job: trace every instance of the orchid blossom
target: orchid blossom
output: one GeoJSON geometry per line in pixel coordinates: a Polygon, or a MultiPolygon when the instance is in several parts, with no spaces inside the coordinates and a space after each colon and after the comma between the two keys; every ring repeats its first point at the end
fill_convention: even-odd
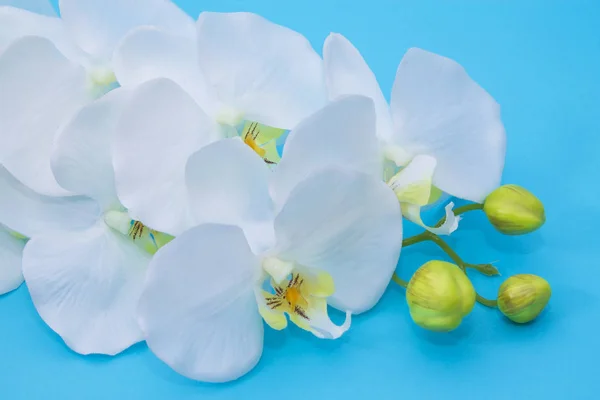
{"type": "MultiPolygon", "coordinates": [[[[71,194],[57,183],[52,173],[49,160],[53,142],[57,131],[81,107],[119,85],[114,74],[114,52],[120,41],[130,30],[140,26],[155,26],[174,35],[193,37],[195,33],[193,20],[168,0],[146,0],[142,8],[136,0],[59,0],[61,18],[50,16],[8,6],[0,6],[0,105],[0,140],[0,163],[20,181],[38,193],[51,196],[63,196],[71,194]]],[[[34,11],[50,11],[32,1],[34,11]]]]}
{"type": "MultiPolygon", "coordinates": [[[[290,321],[320,338],[337,339],[349,328],[351,315],[368,311],[380,299],[395,269],[402,242],[402,218],[397,198],[381,179],[371,174],[325,163],[305,166],[300,159],[286,160],[287,154],[295,154],[297,144],[332,129],[349,136],[366,152],[378,151],[374,141],[368,140],[375,126],[374,102],[364,96],[350,96],[333,102],[302,121],[293,129],[285,146],[280,166],[286,165],[303,174],[286,175],[290,180],[276,179],[280,168],[272,171],[257,152],[239,138],[222,139],[191,154],[184,170],[174,169],[154,183],[159,186],[166,181],[181,180],[176,175],[183,174],[188,207],[179,211],[192,220],[191,226],[158,251],[150,263],[146,285],[140,301],[138,319],[150,348],[156,355],[179,373],[197,380],[219,382],[236,379],[252,369],[262,355],[263,337],[263,320],[273,329],[284,329],[290,321]],[[346,312],[346,320],[338,327],[328,317],[327,304],[346,312]]],[[[191,129],[169,130],[171,142],[182,143],[195,131],[191,129]]],[[[136,119],[158,110],[141,99],[136,119]]],[[[173,105],[172,123],[190,119],[178,111],[187,107],[173,105]]],[[[139,151],[146,154],[157,154],[151,141],[139,143],[139,151]]],[[[328,151],[326,142],[315,146],[315,154],[325,155],[328,151]]],[[[164,123],[146,134],[152,137],[166,128],[164,123]]],[[[141,123],[138,129],[153,128],[151,124],[141,123]]],[[[131,137],[139,135],[127,124],[131,137]]],[[[135,168],[136,159],[131,159],[128,167],[135,168]]],[[[188,151],[182,146],[174,144],[173,148],[188,151]]],[[[168,156],[182,158],[169,150],[168,156]]],[[[373,170],[378,165],[368,165],[367,170],[373,170]]],[[[123,118],[134,118],[130,111],[123,118]]]]}
{"type": "MultiPolygon", "coordinates": [[[[122,143],[115,147],[115,165],[120,178],[117,182],[120,198],[133,215],[159,230],[175,235],[188,228],[176,214],[186,206],[180,204],[164,207],[165,201],[178,201],[184,196],[173,196],[173,190],[182,190],[185,161],[200,146],[195,141],[194,131],[212,130],[214,140],[237,136],[244,121],[256,122],[280,129],[291,129],[304,118],[324,105],[326,98],[321,59],[303,36],[289,29],[270,22],[257,15],[248,13],[205,13],[198,18],[196,40],[187,40],[154,28],[140,28],[130,33],[122,42],[115,55],[115,71],[119,81],[128,86],[140,85],[154,79],[169,79],[173,84],[162,86],[166,93],[149,91],[147,105],[142,112],[130,111],[122,128],[123,133],[116,136],[122,143]],[[178,178],[161,185],[153,184],[155,180],[167,175],[167,171],[178,171],[178,178]],[[162,155],[165,148],[184,151],[178,161],[162,155]],[[155,144],[144,153],[136,147],[142,140],[152,140],[155,144]],[[166,106],[170,110],[182,109],[177,120],[164,110],[166,106]],[[162,192],[157,196],[141,196],[147,191],[162,192]],[[189,136],[174,135],[177,130],[189,131],[189,136]],[[149,163],[161,172],[161,177],[156,177],[149,163]],[[159,97],[168,100],[151,105],[152,100],[159,97]],[[166,120],[171,126],[165,130],[166,120]],[[145,129],[138,129],[141,123],[145,129]]],[[[244,142],[253,148],[268,163],[277,162],[279,157],[275,149],[276,134],[259,134],[255,124],[254,129],[244,131],[244,142]]]]}
{"type": "Polygon", "coordinates": [[[141,10],[136,0],[60,0],[61,19],[40,1],[30,0],[28,10],[0,6],[0,295],[19,286],[24,277],[39,315],[77,353],[117,354],[145,337],[151,350],[176,371],[193,379],[222,382],[236,379],[254,368],[262,353],[264,321],[271,329],[284,329],[290,322],[322,339],[337,339],[349,329],[352,315],[368,311],[378,302],[393,275],[402,245],[402,215],[437,234],[451,234],[459,222],[448,203],[445,221],[441,227],[427,227],[421,219],[421,208],[430,202],[433,187],[461,198],[479,202],[498,185],[504,163],[504,132],[496,102],[453,61],[418,49],[409,49],[399,66],[389,107],[374,76],[359,53],[343,36],[334,33],[325,41],[323,61],[301,34],[250,13],[202,13],[196,23],[168,0],[148,0],[141,10]],[[282,130],[290,130],[281,159],[274,145],[282,130]],[[346,313],[341,326],[330,321],[328,305],[346,313]]]}
{"type": "MultiPolygon", "coordinates": [[[[99,353],[113,355],[144,339],[134,315],[142,288],[148,263],[153,253],[169,238],[145,226],[141,222],[124,218],[126,211],[117,198],[112,160],[112,133],[126,104],[136,93],[125,88],[118,88],[80,110],[58,133],[51,159],[52,169],[58,183],[70,192],[82,195],[83,206],[76,207],[71,197],[64,201],[60,210],[71,222],[51,229],[47,227],[36,232],[20,231],[30,236],[23,252],[23,273],[34,304],[42,319],[75,351],[82,354],[99,353]]],[[[38,215],[34,213],[15,212],[15,208],[0,207],[13,213],[15,221],[26,219],[36,222],[38,215]]]]}
{"type": "Polygon", "coordinates": [[[245,143],[251,147],[268,163],[276,163],[279,158],[275,145],[277,137],[323,106],[326,101],[322,60],[302,35],[250,13],[219,13],[203,12],[198,19],[195,38],[191,39],[156,28],[141,27],[128,34],[115,51],[115,74],[124,86],[137,86],[162,79],[164,83],[148,86],[146,100],[129,109],[120,127],[114,156],[119,197],[132,216],[163,232],[176,235],[189,228],[185,201],[183,175],[186,159],[206,143],[197,141],[200,136],[214,140],[237,136],[244,122],[258,122],[278,129],[259,133],[256,125],[243,131],[245,143]],[[138,146],[145,141],[149,146],[142,152],[138,146]]]}
{"type": "Polygon", "coordinates": [[[136,85],[154,78],[168,78],[177,83],[192,96],[199,106],[216,124],[223,138],[237,135],[236,129],[245,121],[251,121],[282,129],[291,129],[301,120],[325,105],[327,99],[325,89],[322,59],[313,49],[307,39],[297,32],[269,21],[258,15],[244,12],[234,13],[202,12],[196,24],[196,36],[194,40],[173,34],[158,27],[141,27],[131,32],[115,50],[115,73],[119,81],[126,85],[136,85]]]}
{"type": "MultiPolygon", "coordinates": [[[[383,170],[384,178],[394,190],[402,204],[403,215],[436,234],[448,234],[457,228],[458,222],[451,210],[451,205],[446,207],[446,221],[443,226],[435,228],[425,226],[420,217],[420,208],[428,203],[433,185],[453,196],[480,203],[500,183],[505,153],[505,132],[500,117],[499,106],[490,95],[473,81],[459,64],[447,58],[422,50],[414,48],[408,51],[399,65],[391,96],[391,102],[389,107],[374,75],[356,48],[345,38],[339,34],[331,34],[324,44],[324,58],[327,86],[330,100],[351,94],[361,94],[373,99],[377,117],[376,135],[385,159],[383,170]]],[[[339,151],[343,151],[346,146],[339,146],[339,151]]]]}

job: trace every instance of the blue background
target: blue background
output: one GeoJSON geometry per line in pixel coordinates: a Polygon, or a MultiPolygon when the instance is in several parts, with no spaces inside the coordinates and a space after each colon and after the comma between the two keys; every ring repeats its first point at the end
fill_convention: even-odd
{"type": "MultiPolygon", "coordinates": [[[[354,319],[353,328],[339,341],[319,341],[296,329],[267,333],[263,358],[256,369],[238,382],[222,385],[200,384],[177,375],[155,358],[142,343],[117,357],[77,356],[37,317],[25,287],[0,298],[0,399],[249,399],[265,397],[287,399],[377,399],[564,398],[583,399],[600,398],[597,358],[600,354],[599,253],[596,232],[600,216],[598,175],[600,171],[600,34],[600,1],[486,1],[311,0],[289,1],[179,0],[178,4],[195,17],[201,11],[253,11],[305,34],[319,52],[329,31],[342,32],[361,50],[388,96],[399,60],[408,47],[417,46],[455,59],[500,102],[509,140],[504,181],[524,185],[544,200],[548,221],[541,231],[526,237],[508,238],[494,232],[481,214],[469,214],[450,242],[468,262],[496,261],[505,277],[517,273],[536,273],[548,279],[554,291],[549,308],[537,321],[524,327],[511,324],[496,311],[477,306],[461,327],[448,335],[425,332],[410,322],[403,289],[392,285],[374,311],[354,319]]],[[[444,253],[425,243],[403,250],[399,270],[404,279],[429,258],[444,258],[444,253]]],[[[492,298],[503,278],[472,277],[480,293],[492,298]]],[[[417,231],[407,227],[407,235],[417,231]]]]}

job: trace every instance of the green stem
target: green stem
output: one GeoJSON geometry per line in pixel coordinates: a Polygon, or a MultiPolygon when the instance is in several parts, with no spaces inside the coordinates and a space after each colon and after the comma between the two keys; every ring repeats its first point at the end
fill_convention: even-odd
{"type": "MultiPolygon", "coordinates": [[[[418,243],[428,240],[430,240],[430,233],[427,231],[423,232],[423,233],[407,238],[403,240],[402,247],[407,247],[412,245],[418,243]]],[[[453,210],[454,214],[457,216],[470,211],[479,210],[483,208],[483,205],[478,203],[474,203],[459,207],[453,210]]],[[[446,217],[445,216],[436,223],[435,227],[440,227],[445,221],[446,217]]]]}
{"type": "MultiPolygon", "coordinates": [[[[429,239],[441,248],[459,267],[466,275],[466,269],[471,268],[475,269],[487,276],[499,275],[498,270],[490,264],[473,264],[465,263],[459,255],[442,239],[438,236],[429,232],[427,232],[429,239]]],[[[487,307],[493,308],[497,307],[497,300],[489,300],[476,293],[476,298],[479,303],[487,307]]]]}
{"type": "Polygon", "coordinates": [[[427,232],[428,240],[432,241],[445,252],[446,252],[451,259],[464,271],[466,270],[466,265],[461,258],[443,239],[436,235],[429,232],[427,232]]]}
{"type": "Polygon", "coordinates": [[[408,284],[409,283],[401,279],[395,272],[392,277],[392,280],[400,286],[406,289],[408,284]]]}
{"type": "Polygon", "coordinates": [[[443,239],[436,235],[428,232],[429,236],[429,240],[433,241],[437,245],[445,252],[446,252],[451,259],[466,273],[467,268],[474,269],[486,276],[493,276],[500,275],[499,271],[491,264],[472,264],[464,262],[460,256],[446,243],[443,239]]]}
{"type": "Polygon", "coordinates": [[[418,243],[425,241],[432,241],[448,254],[452,260],[464,270],[469,269],[474,269],[486,276],[495,276],[500,275],[498,269],[491,264],[473,264],[464,262],[452,248],[442,239],[436,235],[426,231],[422,233],[403,240],[403,244],[402,247],[406,247],[418,243]]]}
{"type": "Polygon", "coordinates": [[[410,246],[414,244],[429,240],[428,235],[427,237],[426,232],[423,232],[423,233],[413,236],[403,240],[402,244],[402,248],[410,246]]]}
{"type": "Polygon", "coordinates": [[[455,208],[454,211],[454,215],[458,215],[471,211],[479,210],[483,209],[483,204],[481,203],[470,203],[472,204],[468,204],[455,208]]]}
{"type": "MultiPolygon", "coordinates": [[[[453,249],[438,236],[430,232],[426,231],[422,233],[403,240],[402,247],[406,247],[425,241],[432,241],[445,251],[456,264],[464,270],[468,268],[474,269],[486,276],[493,276],[500,275],[499,271],[491,264],[472,264],[464,262],[453,249]]],[[[477,203],[472,203],[457,208],[453,210],[454,214],[457,215],[463,214],[470,211],[481,210],[484,205],[477,203]]],[[[434,226],[439,227],[445,222],[445,216],[434,226]]]]}
{"type": "MultiPolygon", "coordinates": [[[[460,256],[440,237],[428,231],[426,231],[420,234],[404,239],[402,245],[405,247],[425,241],[432,241],[445,252],[460,268],[466,274],[467,268],[474,269],[487,276],[491,276],[500,275],[499,271],[491,264],[472,264],[464,262],[460,256]]],[[[484,206],[478,203],[473,203],[456,208],[453,211],[456,216],[470,211],[481,210],[484,206]]],[[[497,307],[497,301],[487,299],[476,293],[476,301],[487,307],[493,308],[497,307]]],[[[396,283],[405,288],[407,283],[400,278],[394,273],[392,278],[396,283]]],[[[439,227],[445,222],[445,216],[434,226],[439,227]]]]}
{"type": "MultiPolygon", "coordinates": [[[[469,204],[453,209],[454,214],[457,216],[464,213],[471,211],[479,210],[483,209],[483,204],[477,203],[471,203],[473,204],[469,204]]],[[[441,227],[447,218],[444,216],[438,221],[434,227],[441,227]]]]}
{"type": "Polygon", "coordinates": [[[483,297],[478,294],[476,294],[476,301],[483,305],[490,308],[497,308],[497,300],[490,300],[483,297]]]}

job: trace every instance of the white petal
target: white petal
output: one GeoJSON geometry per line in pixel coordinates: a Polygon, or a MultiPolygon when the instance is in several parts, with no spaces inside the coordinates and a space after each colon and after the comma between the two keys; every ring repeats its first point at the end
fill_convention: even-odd
{"type": "Polygon", "coordinates": [[[427,205],[431,192],[432,177],[435,171],[437,163],[434,157],[423,155],[418,155],[405,167],[402,169],[388,181],[388,184],[395,193],[398,199],[402,203],[407,203],[419,206],[423,206],[427,205]]]}
{"type": "Polygon", "coordinates": [[[401,205],[402,213],[406,218],[433,233],[440,235],[449,235],[457,229],[460,218],[455,216],[452,210],[454,203],[450,203],[445,207],[446,215],[446,219],[443,225],[437,228],[428,226],[421,220],[421,209],[429,204],[432,187],[432,178],[435,172],[437,163],[434,157],[423,155],[418,155],[405,167],[389,180],[388,184],[392,189],[401,205]]]}
{"type": "Polygon", "coordinates": [[[39,36],[49,38],[60,37],[64,37],[64,29],[59,18],[39,14],[32,11],[20,8],[16,8],[5,4],[0,0],[0,54],[15,40],[27,36],[39,36]]]}
{"type": "Polygon", "coordinates": [[[351,322],[351,312],[346,311],[345,320],[340,326],[334,324],[331,320],[326,312],[316,313],[311,314],[311,319],[310,326],[313,330],[313,333],[318,337],[322,339],[330,339],[334,340],[340,338],[350,328],[351,322]]]}
{"type": "Polygon", "coordinates": [[[111,230],[102,221],[90,228],[82,231],[57,231],[44,235],[35,236],[27,243],[23,255],[23,273],[34,304],[41,317],[53,330],[59,334],[70,348],[81,354],[96,353],[114,355],[143,339],[143,335],[136,321],[135,311],[142,289],[147,266],[150,256],[132,243],[125,237],[111,230]]]}
{"type": "Polygon", "coordinates": [[[25,241],[17,238],[12,235],[0,225],[0,295],[4,294],[18,288],[23,281],[23,278],[21,265],[22,253],[25,241]]]}
{"type": "Polygon", "coordinates": [[[402,243],[402,218],[398,202],[393,192],[382,181],[358,172],[330,169],[314,175],[302,182],[290,195],[280,214],[275,218],[275,229],[278,257],[296,262],[307,267],[326,271],[333,277],[336,290],[329,303],[339,309],[356,313],[367,311],[377,303],[387,286],[396,267],[402,243]]]}
{"type": "Polygon", "coordinates": [[[52,155],[52,168],[56,178],[60,185],[71,192],[88,196],[96,200],[104,210],[113,209],[120,206],[115,187],[111,144],[116,128],[117,122],[130,97],[130,92],[123,88],[119,88],[79,110],[66,126],[58,133],[52,155]]]}
{"type": "Polygon", "coordinates": [[[375,76],[359,52],[350,41],[340,34],[331,33],[325,41],[323,52],[327,86],[329,98],[333,100],[345,95],[357,94],[369,97],[374,101],[377,123],[377,134],[382,140],[389,141],[392,131],[392,123],[389,108],[375,76]]]}
{"type": "Polygon", "coordinates": [[[325,167],[339,166],[367,173],[379,177],[381,173],[382,166],[381,162],[382,158],[375,132],[375,114],[372,100],[363,96],[348,96],[331,103],[303,121],[289,135],[284,146],[282,159],[273,178],[271,190],[274,200],[278,206],[284,203],[291,190],[300,182],[312,173],[325,167]]]}
{"type": "Polygon", "coordinates": [[[70,62],[48,40],[36,37],[26,37],[15,42],[0,56],[0,136],[3,144],[0,148],[0,160],[11,173],[26,185],[42,194],[51,195],[63,195],[69,193],[57,184],[50,167],[50,155],[55,135],[61,125],[66,122],[79,107],[89,101],[85,89],[85,71],[81,67],[70,62]]]}
{"type": "Polygon", "coordinates": [[[0,0],[0,6],[9,6],[16,7],[33,12],[34,13],[41,14],[49,16],[56,16],[56,13],[50,2],[47,0],[0,0]]]}
{"type": "Polygon", "coordinates": [[[224,139],[204,147],[190,157],[186,169],[186,181],[190,198],[190,207],[198,223],[212,222],[239,226],[243,228],[253,249],[257,252],[271,244],[273,237],[272,227],[273,211],[272,202],[269,194],[268,181],[271,172],[263,160],[239,138],[224,139]]]}
{"type": "Polygon", "coordinates": [[[111,58],[114,50],[119,41],[131,30],[137,27],[147,25],[156,27],[177,34],[190,37],[194,36],[194,27],[192,19],[169,0],[145,0],[141,2],[137,0],[60,0],[59,5],[61,16],[65,24],[80,47],[97,58],[107,61],[111,58]]]}
{"type": "Polygon", "coordinates": [[[505,132],[500,117],[499,106],[489,94],[472,80],[461,66],[453,60],[418,49],[410,49],[404,57],[398,69],[392,94],[391,109],[396,130],[394,142],[413,154],[427,154],[436,158],[438,165],[433,178],[433,183],[442,190],[457,197],[478,202],[483,201],[487,194],[499,185],[504,164],[505,152],[505,132]]]}
{"type": "Polygon", "coordinates": [[[140,324],[145,333],[148,346],[159,358],[179,373],[193,379],[212,382],[222,382],[236,379],[251,370],[261,357],[263,344],[263,324],[259,314],[254,292],[257,274],[260,270],[257,258],[251,252],[241,230],[237,227],[207,224],[199,226],[185,232],[157,252],[149,267],[148,276],[138,311],[140,324]]]}
{"type": "MultiPolygon", "coordinates": [[[[81,51],[71,39],[61,20],[55,16],[40,15],[44,13],[36,13],[35,7],[27,12],[27,7],[23,7],[17,4],[21,8],[3,7],[4,2],[0,0],[0,54],[15,40],[28,36],[37,36],[45,38],[49,40],[68,58],[75,62],[85,62],[87,57],[83,51],[81,51]]],[[[32,0],[30,3],[37,2],[32,0]]],[[[48,6],[52,9],[48,2],[48,6]]]]}
{"type": "Polygon", "coordinates": [[[439,227],[431,227],[426,225],[421,218],[421,207],[413,204],[402,204],[401,206],[403,215],[411,221],[433,233],[437,235],[449,235],[455,231],[458,227],[459,222],[462,218],[460,216],[456,216],[453,211],[454,203],[450,202],[445,207],[445,222],[439,227]]]}
{"type": "Polygon", "coordinates": [[[0,223],[21,234],[28,237],[58,229],[81,229],[91,226],[98,217],[100,210],[97,203],[89,198],[80,196],[58,197],[43,196],[26,187],[12,176],[7,170],[0,166],[0,223]]]}
{"type": "Polygon", "coordinates": [[[156,78],[168,78],[177,83],[193,97],[201,107],[207,110],[213,107],[213,101],[209,94],[198,64],[197,49],[195,37],[184,37],[168,33],[152,27],[141,27],[130,32],[121,42],[115,51],[113,62],[115,73],[121,86],[134,86],[156,78]]]}
{"type": "Polygon", "coordinates": [[[153,229],[176,235],[188,227],[191,221],[185,185],[185,166],[190,155],[214,139],[215,131],[211,121],[188,94],[172,81],[165,79],[157,79],[143,84],[134,91],[133,96],[118,125],[113,148],[117,192],[122,203],[129,211],[132,217],[142,221],[153,229]]]}
{"type": "Polygon", "coordinates": [[[322,60],[303,36],[296,32],[271,22],[255,14],[242,12],[238,13],[223,13],[203,12],[197,22],[199,54],[200,63],[209,85],[214,89],[217,96],[224,104],[244,113],[247,120],[257,121],[277,128],[291,129],[301,120],[324,105],[326,98],[322,64],[322,60]]]}

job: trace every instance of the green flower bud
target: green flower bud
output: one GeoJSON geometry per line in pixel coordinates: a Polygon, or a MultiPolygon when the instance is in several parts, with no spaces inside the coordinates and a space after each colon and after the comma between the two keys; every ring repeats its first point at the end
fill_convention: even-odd
{"type": "Polygon", "coordinates": [[[486,199],[483,206],[484,211],[492,225],[500,232],[507,235],[519,235],[529,233],[534,231],[541,227],[545,222],[545,213],[543,204],[537,197],[522,187],[510,184],[502,186],[493,191],[486,199]]]}
{"type": "Polygon", "coordinates": [[[526,323],[532,321],[540,314],[547,304],[551,296],[551,289],[549,283],[544,279],[538,276],[529,274],[520,274],[508,278],[500,287],[498,295],[498,307],[503,314],[511,320],[517,323],[526,323]]]}
{"type": "Polygon", "coordinates": [[[463,318],[472,311],[476,298],[476,293],[470,281],[461,269],[456,265],[442,261],[430,261],[419,268],[408,283],[406,297],[412,319],[417,325],[429,330],[443,332],[451,331],[459,326],[463,318]]]}

